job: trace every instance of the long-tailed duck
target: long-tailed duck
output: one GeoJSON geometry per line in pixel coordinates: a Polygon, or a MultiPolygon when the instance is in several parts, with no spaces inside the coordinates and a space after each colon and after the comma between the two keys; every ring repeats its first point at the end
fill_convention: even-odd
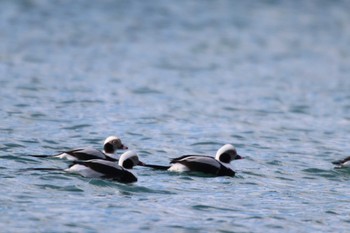
{"type": "Polygon", "coordinates": [[[101,159],[111,161],[118,161],[114,154],[118,149],[128,149],[128,147],[124,145],[118,137],[114,136],[110,136],[105,139],[103,147],[103,151],[98,150],[93,148],[79,148],[67,151],[61,152],[59,154],[51,155],[33,155],[31,156],[38,157],[54,157],[62,159],[66,159],[71,161],[78,160],[82,160],[101,159]]]}
{"type": "Polygon", "coordinates": [[[349,168],[350,166],[350,156],[348,157],[347,157],[344,159],[331,162],[336,165],[338,166],[335,168],[349,168]]]}
{"type": "Polygon", "coordinates": [[[243,159],[240,155],[238,155],[236,150],[234,146],[230,144],[226,144],[219,149],[216,154],[215,158],[210,156],[202,155],[185,155],[171,160],[170,166],[150,165],[145,164],[144,166],[152,168],[177,172],[199,172],[211,175],[218,176],[234,176],[235,174],[230,165],[231,160],[243,159]]]}
{"type": "Polygon", "coordinates": [[[84,161],[73,161],[73,164],[67,169],[65,171],[81,175],[85,177],[98,178],[103,178],[112,179],[122,183],[129,183],[136,182],[137,178],[134,174],[127,170],[132,168],[137,165],[144,165],[139,159],[137,153],[133,151],[127,151],[121,155],[117,165],[115,162],[99,159],[95,159],[84,161]]]}

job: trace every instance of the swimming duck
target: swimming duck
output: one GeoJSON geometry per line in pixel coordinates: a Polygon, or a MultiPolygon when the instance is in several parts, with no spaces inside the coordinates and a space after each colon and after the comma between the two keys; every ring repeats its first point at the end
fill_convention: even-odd
{"type": "Polygon", "coordinates": [[[117,165],[115,162],[99,159],[95,159],[83,161],[73,161],[73,163],[70,167],[64,171],[68,172],[73,173],[81,175],[85,177],[96,178],[105,178],[115,180],[122,183],[129,183],[136,182],[137,178],[134,174],[127,170],[132,168],[137,165],[144,165],[139,159],[137,153],[133,151],[127,151],[121,155],[117,165]]]}
{"type": "Polygon", "coordinates": [[[53,155],[33,155],[31,156],[38,157],[54,157],[62,159],[66,159],[71,161],[78,160],[82,160],[101,159],[111,161],[118,161],[118,159],[114,157],[114,153],[119,149],[128,149],[128,147],[124,145],[118,137],[114,136],[110,136],[105,139],[103,147],[103,151],[98,150],[93,148],[79,148],[67,151],[61,152],[59,154],[53,155]]]}
{"type": "Polygon", "coordinates": [[[336,165],[338,165],[337,168],[341,168],[350,167],[350,156],[348,157],[347,157],[344,159],[331,162],[336,165]]]}
{"type": "Polygon", "coordinates": [[[184,155],[180,157],[172,159],[169,166],[150,165],[144,164],[145,166],[157,169],[172,171],[177,172],[200,172],[206,174],[217,176],[234,176],[235,174],[230,165],[231,160],[243,159],[240,155],[238,155],[236,150],[234,146],[230,144],[226,144],[219,149],[216,154],[215,158],[210,156],[202,155],[184,155]]]}

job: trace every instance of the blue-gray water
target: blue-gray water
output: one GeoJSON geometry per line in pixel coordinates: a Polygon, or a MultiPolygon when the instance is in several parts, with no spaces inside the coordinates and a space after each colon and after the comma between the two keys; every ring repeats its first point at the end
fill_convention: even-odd
{"type": "Polygon", "coordinates": [[[350,170],[335,170],[330,162],[350,155],[350,1],[114,1],[65,1],[35,0],[19,1],[0,1],[0,222],[1,232],[348,232],[350,227],[349,192],[350,170]],[[133,171],[138,177],[138,182],[129,186],[105,180],[84,178],[59,172],[25,171],[20,169],[39,167],[66,168],[68,162],[28,157],[27,154],[52,154],[57,151],[82,146],[100,147],[107,135],[118,135],[129,148],[135,149],[143,161],[155,164],[168,164],[169,159],[186,153],[201,153],[213,155],[220,146],[231,142],[246,159],[232,163],[237,176],[213,178],[183,175],[151,170],[139,167],[133,171]]]}

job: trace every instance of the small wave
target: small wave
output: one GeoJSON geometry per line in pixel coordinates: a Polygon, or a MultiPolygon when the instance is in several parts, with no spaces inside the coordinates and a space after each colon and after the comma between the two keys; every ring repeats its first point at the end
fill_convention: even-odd
{"type": "Polygon", "coordinates": [[[16,155],[5,155],[0,157],[2,159],[11,160],[23,163],[28,163],[28,162],[32,163],[36,163],[38,161],[34,158],[31,158],[27,156],[21,155],[22,156],[16,155]]]}
{"type": "Polygon", "coordinates": [[[3,145],[7,148],[25,148],[25,146],[21,144],[15,143],[6,143],[3,145]]]}
{"type": "MultiPolygon", "coordinates": [[[[303,169],[302,171],[311,175],[320,176],[326,178],[337,178],[337,177],[340,172],[339,172],[335,170],[328,170],[316,168],[306,168],[308,169],[303,169]]],[[[348,174],[350,174],[350,169],[349,172],[348,174]]]]}
{"type": "Polygon", "coordinates": [[[149,88],[150,87],[144,87],[140,88],[133,90],[133,93],[138,94],[161,94],[161,92],[157,90],[149,88]]]}
{"type": "Polygon", "coordinates": [[[79,192],[83,192],[85,191],[73,185],[63,186],[59,186],[48,184],[37,184],[36,186],[40,188],[41,189],[47,190],[48,189],[60,191],[79,192]]]}
{"type": "Polygon", "coordinates": [[[92,179],[88,182],[91,184],[102,187],[113,187],[118,188],[118,190],[131,194],[132,193],[144,193],[163,194],[174,194],[176,193],[172,192],[165,190],[156,190],[148,188],[143,186],[139,186],[136,184],[126,184],[115,182],[110,180],[96,179],[92,179]]]}
{"type": "Polygon", "coordinates": [[[206,145],[221,145],[221,143],[210,141],[202,141],[204,142],[200,142],[192,143],[190,146],[206,145]]]}
{"type": "Polygon", "coordinates": [[[78,124],[80,125],[76,125],[68,127],[63,127],[63,129],[68,130],[74,130],[88,127],[92,127],[91,126],[90,124],[78,124]]]}
{"type": "Polygon", "coordinates": [[[211,210],[227,211],[234,211],[234,210],[227,208],[213,206],[205,205],[193,205],[192,207],[193,209],[206,211],[211,210]]]}

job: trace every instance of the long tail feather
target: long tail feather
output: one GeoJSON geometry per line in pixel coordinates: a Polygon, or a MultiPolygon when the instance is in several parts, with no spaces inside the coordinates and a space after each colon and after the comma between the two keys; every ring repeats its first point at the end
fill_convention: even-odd
{"type": "Polygon", "coordinates": [[[152,168],[158,170],[167,170],[171,167],[169,166],[155,165],[149,164],[144,164],[143,166],[152,168]]]}
{"type": "Polygon", "coordinates": [[[40,158],[45,158],[52,157],[55,155],[43,155],[29,154],[28,156],[40,158]]]}
{"type": "Polygon", "coordinates": [[[340,165],[342,161],[333,161],[332,164],[339,165],[340,165]]]}
{"type": "Polygon", "coordinates": [[[23,169],[20,169],[20,171],[64,171],[64,169],[58,168],[27,168],[23,169]]]}

